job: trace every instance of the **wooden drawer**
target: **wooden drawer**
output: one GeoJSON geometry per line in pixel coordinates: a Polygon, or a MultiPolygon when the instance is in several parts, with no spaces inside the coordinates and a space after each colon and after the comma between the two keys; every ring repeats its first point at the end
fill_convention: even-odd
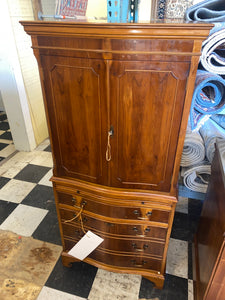
{"type": "MultiPolygon", "coordinates": [[[[135,268],[152,270],[160,272],[161,268],[162,260],[160,259],[154,258],[150,258],[139,254],[124,255],[123,253],[119,252],[118,253],[101,250],[102,249],[96,248],[88,257],[104,264],[109,265],[128,268],[135,268]]],[[[66,251],[69,251],[75,244],[75,242],[67,239],[65,239],[65,245],[66,251]]]]}
{"type": "MultiPolygon", "coordinates": [[[[167,228],[160,227],[149,225],[149,223],[145,224],[146,225],[134,223],[130,224],[131,223],[113,223],[117,220],[113,220],[109,222],[91,217],[83,212],[82,216],[84,226],[88,229],[93,230],[93,229],[111,235],[127,236],[131,236],[150,239],[162,241],[165,241],[167,232],[167,228]]],[[[71,210],[64,209],[60,209],[60,213],[62,224],[67,220],[72,220],[75,215],[77,213],[71,210]]],[[[80,226],[80,219],[76,219],[71,222],[64,224],[72,224],[80,226]]]]}
{"type": "Polygon", "coordinates": [[[151,221],[155,222],[168,223],[169,218],[170,210],[163,210],[144,205],[137,206],[134,202],[134,206],[122,204],[117,203],[117,206],[115,203],[109,204],[111,203],[105,203],[99,199],[94,200],[89,198],[81,193],[79,196],[75,195],[74,196],[69,194],[58,192],[57,194],[59,203],[64,204],[71,206],[79,206],[84,205],[84,211],[88,211],[93,213],[99,215],[112,218],[123,219],[142,220],[151,221]]]}
{"type": "MultiPolygon", "coordinates": [[[[102,234],[99,235],[103,238],[104,238],[104,241],[100,244],[99,248],[102,249],[107,249],[112,251],[140,253],[138,254],[143,255],[148,255],[160,257],[162,258],[164,250],[164,243],[162,242],[158,242],[141,239],[143,240],[141,240],[133,238],[131,239],[126,238],[110,237],[106,235],[102,234]]],[[[74,239],[77,243],[79,240],[84,234],[81,229],[79,231],[79,227],[71,225],[65,224],[63,224],[63,233],[65,238],[74,239]]],[[[96,234],[100,234],[94,230],[92,231],[96,233],[96,234]]]]}

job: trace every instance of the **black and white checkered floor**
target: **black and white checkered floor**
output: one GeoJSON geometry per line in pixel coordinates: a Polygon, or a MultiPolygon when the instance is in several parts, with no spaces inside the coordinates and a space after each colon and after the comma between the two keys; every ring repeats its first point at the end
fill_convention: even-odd
{"type": "MultiPolygon", "coordinates": [[[[191,250],[193,235],[196,229],[202,205],[201,201],[180,196],[175,215],[169,247],[167,263],[165,284],[163,290],[159,290],[155,289],[152,283],[140,276],[111,273],[86,264],[82,262],[73,264],[72,268],[63,267],[60,258],[54,268],[37,299],[40,300],[56,299],[73,300],[114,300],[118,299],[125,300],[151,299],[170,300],[193,300],[192,259],[191,250]]],[[[51,149],[49,145],[49,140],[46,140],[32,152],[18,152],[0,165],[0,229],[12,231],[20,235],[27,236],[32,236],[36,239],[56,244],[61,245],[60,237],[54,201],[53,191],[49,179],[52,174],[52,164],[51,149]]],[[[0,153],[0,157],[5,157],[4,150],[12,144],[12,140],[9,146],[2,147],[0,153]]],[[[1,145],[4,144],[1,139],[1,145]]]]}

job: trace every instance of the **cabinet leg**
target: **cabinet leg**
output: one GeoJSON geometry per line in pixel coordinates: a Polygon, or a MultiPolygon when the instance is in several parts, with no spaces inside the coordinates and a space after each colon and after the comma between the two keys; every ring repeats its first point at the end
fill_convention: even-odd
{"type": "Polygon", "coordinates": [[[70,268],[74,262],[78,262],[81,261],[71,256],[64,252],[62,252],[61,257],[63,266],[68,267],[70,268]]]}
{"type": "Polygon", "coordinates": [[[150,277],[146,276],[142,276],[144,277],[155,284],[155,288],[159,289],[163,289],[164,283],[165,278],[164,277],[163,275],[155,277],[149,276],[150,277]]]}

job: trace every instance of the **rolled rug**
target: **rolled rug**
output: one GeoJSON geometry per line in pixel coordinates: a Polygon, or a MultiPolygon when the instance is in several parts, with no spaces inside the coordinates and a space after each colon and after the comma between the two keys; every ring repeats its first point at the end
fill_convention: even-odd
{"type": "Polygon", "coordinates": [[[217,115],[213,115],[209,118],[211,119],[215,122],[221,127],[224,129],[225,129],[225,115],[223,114],[215,114],[217,115]]]}
{"type": "Polygon", "coordinates": [[[204,123],[212,114],[217,114],[224,109],[225,105],[225,80],[221,76],[207,72],[208,71],[198,70],[196,77],[195,88],[192,100],[191,108],[190,113],[190,118],[191,130],[198,130],[204,123]]]}
{"type": "Polygon", "coordinates": [[[225,140],[225,129],[224,129],[211,119],[209,119],[200,129],[200,133],[203,139],[205,146],[206,156],[210,163],[212,163],[215,151],[215,145],[216,141],[221,140],[225,140]]]}
{"type": "Polygon", "coordinates": [[[197,164],[203,161],[205,157],[205,148],[203,140],[199,132],[192,132],[189,125],[187,129],[184,144],[182,156],[180,165],[183,167],[187,167],[192,165],[197,164]]]}
{"type": "Polygon", "coordinates": [[[187,10],[185,14],[185,19],[189,21],[193,21],[214,22],[221,22],[225,21],[225,1],[223,0],[207,0],[200,2],[192,6],[188,9],[187,10]]]}
{"type": "Polygon", "coordinates": [[[189,189],[196,192],[206,193],[211,173],[211,165],[206,162],[204,162],[200,165],[198,165],[187,168],[182,168],[182,170],[181,174],[183,177],[183,181],[185,186],[189,189]]]}
{"type": "MultiPolygon", "coordinates": [[[[200,58],[202,66],[208,71],[214,73],[218,74],[223,75],[225,74],[225,55],[224,51],[225,47],[225,22],[221,23],[216,23],[214,24],[214,28],[210,31],[210,35],[209,36],[204,42],[202,46],[202,54],[200,58]]],[[[224,15],[225,17],[225,13],[224,11],[224,15]]]]}

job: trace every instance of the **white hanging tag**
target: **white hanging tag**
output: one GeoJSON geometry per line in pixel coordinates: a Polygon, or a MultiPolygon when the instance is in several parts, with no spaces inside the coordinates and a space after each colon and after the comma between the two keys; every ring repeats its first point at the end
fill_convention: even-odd
{"type": "Polygon", "coordinates": [[[68,253],[69,255],[74,256],[74,257],[80,259],[78,260],[83,260],[102,243],[104,239],[102,238],[90,231],[88,231],[81,239],[68,253]]]}

